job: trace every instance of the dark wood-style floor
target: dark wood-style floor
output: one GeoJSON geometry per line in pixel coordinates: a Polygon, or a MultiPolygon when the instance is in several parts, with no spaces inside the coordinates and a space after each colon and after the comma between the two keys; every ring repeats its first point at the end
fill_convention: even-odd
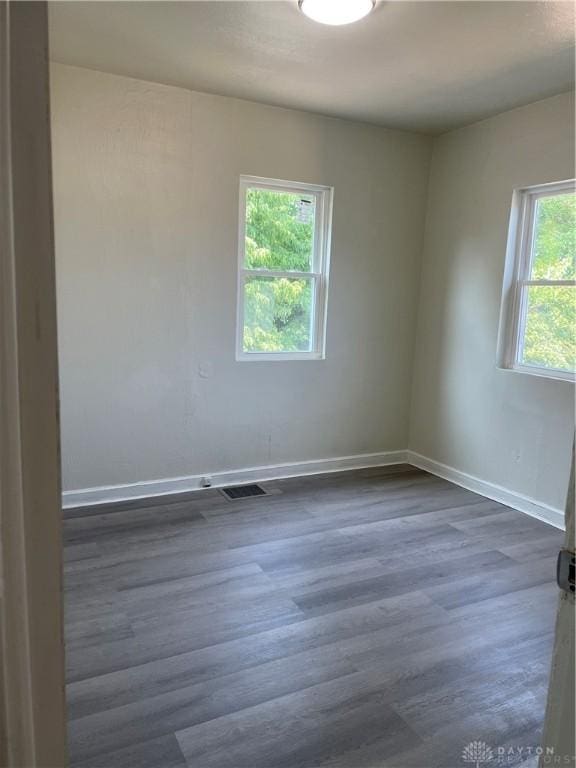
{"type": "Polygon", "coordinates": [[[76,768],[462,768],[462,750],[469,742],[482,740],[490,746],[517,749],[502,765],[518,765],[540,741],[557,595],[554,579],[555,559],[562,533],[536,520],[408,466],[287,480],[265,485],[275,492],[263,498],[230,502],[215,490],[159,500],[68,511],[65,524],[65,574],[70,760],[76,768]]]}

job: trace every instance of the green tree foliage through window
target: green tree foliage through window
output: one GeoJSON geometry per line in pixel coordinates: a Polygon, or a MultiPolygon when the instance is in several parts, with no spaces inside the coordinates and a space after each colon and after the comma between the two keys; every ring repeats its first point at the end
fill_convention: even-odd
{"type": "Polygon", "coordinates": [[[251,352],[289,352],[306,351],[310,350],[311,300],[311,281],[283,278],[254,277],[247,280],[245,286],[244,349],[251,352]]]}
{"type": "MultiPolygon", "coordinates": [[[[295,193],[256,188],[248,188],[246,196],[245,269],[250,270],[267,270],[281,272],[313,272],[316,197],[295,193]]],[[[247,277],[245,281],[243,347],[246,352],[297,352],[310,350],[314,278],[261,276],[247,277]]]]}
{"type": "MultiPolygon", "coordinates": [[[[572,285],[527,286],[527,297],[526,320],[522,361],[526,364],[568,371],[574,371],[576,350],[576,288],[572,285]]],[[[574,280],[576,276],[576,195],[571,193],[542,197],[537,201],[530,275],[530,280],[574,280]]]]}

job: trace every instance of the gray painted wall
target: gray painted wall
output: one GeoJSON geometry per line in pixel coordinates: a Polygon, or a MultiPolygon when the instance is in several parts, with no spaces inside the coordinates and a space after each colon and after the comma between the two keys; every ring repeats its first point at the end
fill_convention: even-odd
{"type": "Polygon", "coordinates": [[[510,202],[514,187],[568,178],[574,174],[574,104],[568,95],[555,97],[441,136],[434,141],[428,197],[430,138],[178,89],[73,67],[53,65],[52,94],[64,488],[68,490],[406,448],[484,480],[558,508],[563,508],[574,423],[574,385],[497,369],[496,344],[510,202]],[[325,362],[239,363],[234,361],[238,175],[253,174],[335,186],[331,281],[325,362]]]}
{"type": "Polygon", "coordinates": [[[66,490],[280,463],[407,448],[418,282],[431,141],[426,137],[183,90],[67,66],[52,66],[52,103],[62,424],[63,482],[66,490]],[[237,363],[234,358],[236,291],[238,181],[242,173],[332,185],[335,189],[326,361],[237,363]]]}
{"type": "Polygon", "coordinates": [[[496,346],[510,204],[513,188],[574,177],[574,100],[567,94],[521,108],[439,137],[434,144],[423,257],[411,419],[410,447],[421,454],[487,481],[563,509],[568,481],[574,423],[574,385],[496,368],[496,346]]]}

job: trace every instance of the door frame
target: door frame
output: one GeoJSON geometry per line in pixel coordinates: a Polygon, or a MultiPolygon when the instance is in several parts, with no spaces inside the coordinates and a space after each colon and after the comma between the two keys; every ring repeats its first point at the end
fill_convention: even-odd
{"type": "Polygon", "coordinates": [[[48,20],[46,2],[5,2],[0,3],[0,660],[0,765],[33,768],[60,768],[66,765],[65,736],[64,654],[62,623],[62,559],[56,313],[54,264],[49,103],[48,20]]]}
{"type": "MultiPolygon", "coordinates": [[[[574,730],[575,712],[575,613],[576,607],[574,594],[560,591],[555,629],[555,636],[542,744],[544,751],[539,762],[541,768],[546,768],[551,765],[561,765],[567,768],[576,765],[576,747],[574,730]],[[553,763],[554,757],[559,762],[553,763]]],[[[575,548],[575,483],[576,479],[575,462],[575,440],[573,444],[571,470],[565,509],[565,517],[566,529],[564,547],[574,554],[575,548]]]]}

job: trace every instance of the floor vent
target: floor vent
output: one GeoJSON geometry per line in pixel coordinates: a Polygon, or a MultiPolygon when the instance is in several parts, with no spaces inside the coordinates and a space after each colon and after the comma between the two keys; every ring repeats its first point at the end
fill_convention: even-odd
{"type": "Polygon", "coordinates": [[[266,495],[267,493],[260,485],[254,484],[244,485],[224,488],[220,490],[228,499],[235,500],[266,495]]]}

